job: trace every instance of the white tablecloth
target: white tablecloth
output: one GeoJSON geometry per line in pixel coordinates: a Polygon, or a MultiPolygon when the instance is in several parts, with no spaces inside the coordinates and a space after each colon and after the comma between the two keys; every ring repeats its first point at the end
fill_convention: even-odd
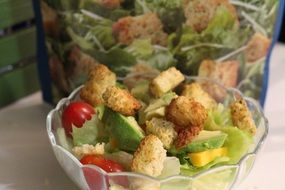
{"type": "MultiPolygon", "coordinates": [[[[36,93],[10,106],[0,110],[0,190],[76,190],[77,188],[73,182],[67,177],[57,162],[53,154],[47,138],[45,127],[45,120],[47,114],[52,107],[42,102],[40,93],[36,93]]],[[[270,133],[252,171],[248,177],[237,189],[240,190],[285,190],[285,125],[283,120],[285,120],[285,45],[278,44],[275,48],[272,57],[270,69],[270,82],[265,110],[270,123],[270,133]]]]}

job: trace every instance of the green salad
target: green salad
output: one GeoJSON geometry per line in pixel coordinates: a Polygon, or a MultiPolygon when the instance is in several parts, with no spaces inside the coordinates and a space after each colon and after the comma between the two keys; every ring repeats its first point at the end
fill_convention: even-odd
{"type": "Polygon", "coordinates": [[[263,82],[264,63],[271,43],[273,29],[278,7],[278,0],[76,0],[72,1],[64,0],[43,0],[43,16],[49,18],[45,24],[47,45],[50,56],[50,65],[55,87],[54,92],[55,96],[66,95],[87,80],[89,69],[98,63],[106,65],[119,76],[125,76],[134,70],[135,65],[143,65],[151,70],[161,71],[174,66],[185,74],[212,78],[220,81],[227,87],[235,87],[239,89],[246,95],[259,99],[263,82]]]}
{"type": "Polygon", "coordinates": [[[80,101],[72,102],[65,107],[61,115],[62,119],[62,128],[57,129],[59,144],[69,151],[83,163],[96,165],[107,172],[117,172],[126,171],[144,174],[161,179],[173,175],[179,175],[191,176],[214,167],[227,164],[236,164],[250,150],[257,128],[245,100],[241,98],[234,100],[228,105],[223,103],[222,98],[226,99],[227,94],[223,94],[218,90],[220,96],[214,95],[215,91],[209,89],[214,83],[194,81],[190,83],[180,71],[173,67],[151,76],[143,75],[121,79],[104,65],[98,64],[90,71],[88,79],[80,90],[80,101]]]}

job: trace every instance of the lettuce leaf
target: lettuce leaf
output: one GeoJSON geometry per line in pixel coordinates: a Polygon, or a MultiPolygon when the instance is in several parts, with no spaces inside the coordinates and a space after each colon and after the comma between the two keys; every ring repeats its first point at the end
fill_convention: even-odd
{"type": "Polygon", "coordinates": [[[226,163],[231,164],[236,164],[248,151],[250,147],[253,142],[253,137],[246,132],[241,130],[236,127],[234,127],[231,118],[230,108],[226,108],[221,104],[220,103],[217,107],[212,110],[208,112],[208,117],[206,122],[204,126],[205,129],[210,130],[219,130],[223,132],[228,134],[228,136],[223,146],[228,148],[228,157],[231,159],[226,163]]]}
{"type": "Polygon", "coordinates": [[[230,160],[229,157],[219,157],[217,158],[208,164],[204,166],[199,168],[193,166],[188,162],[190,161],[186,161],[182,166],[181,164],[181,174],[184,175],[192,176],[200,172],[208,169],[214,166],[219,164],[228,162],[230,160]]]}
{"type": "Polygon", "coordinates": [[[81,0],[80,7],[80,9],[88,10],[89,11],[95,13],[100,16],[106,18],[107,18],[114,21],[118,20],[118,19],[123,17],[128,16],[130,15],[130,11],[120,8],[111,9],[103,6],[97,3],[93,0],[81,0]]]}
{"type": "Polygon", "coordinates": [[[71,151],[73,146],[72,145],[72,141],[70,137],[69,139],[66,135],[64,128],[57,128],[56,132],[57,138],[59,145],[60,145],[64,148],[69,151],[71,151]]]}
{"type": "Polygon", "coordinates": [[[184,13],[182,7],[182,0],[168,1],[170,0],[136,0],[135,3],[135,13],[138,14],[144,14],[150,12],[155,12],[158,16],[162,22],[164,26],[164,31],[165,31],[169,33],[174,32],[179,28],[180,28],[185,20],[184,13]]]}
{"type": "Polygon", "coordinates": [[[206,130],[221,130],[219,129],[223,126],[233,126],[232,120],[231,117],[231,112],[229,108],[224,108],[226,107],[222,104],[218,104],[218,106],[212,109],[208,112],[208,117],[205,123],[204,128],[206,130]]]}
{"type": "Polygon", "coordinates": [[[125,48],[126,51],[135,57],[136,57],[137,62],[143,63],[148,65],[159,70],[165,70],[170,67],[176,65],[177,61],[173,56],[173,55],[167,48],[156,45],[152,45],[150,39],[137,39],[129,46],[125,48]]]}
{"type": "Polygon", "coordinates": [[[253,137],[247,133],[235,127],[224,127],[220,130],[228,134],[228,138],[226,140],[224,144],[224,146],[228,148],[228,157],[231,159],[226,163],[231,164],[235,164],[239,162],[240,160],[248,151],[253,142],[253,137]]]}
{"type": "Polygon", "coordinates": [[[164,164],[162,172],[160,176],[157,177],[161,179],[171,176],[178,175],[180,174],[180,163],[178,158],[176,157],[166,157],[166,159],[164,161],[163,166],[164,164]]]}
{"type": "Polygon", "coordinates": [[[113,71],[120,76],[124,76],[131,71],[132,65],[133,67],[136,63],[136,57],[129,53],[123,49],[119,47],[113,46],[110,50],[106,51],[98,50],[92,51],[88,51],[88,55],[89,54],[101,63],[105,64],[107,66],[113,71]]]}
{"type": "Polygon", "coordinates": [[[105,50],[109,49],[115,45],[115,39],[112,33],[112,21],[108,19],[99,16],[93,13],[92,13],[85,10],[81,12],[84,14],[78,13],[65,13],[65,21],[68,26],[67,28],[67,32],[72,40],[82,48],[80,49],[96,49],[105,50]]]}
{"type": "Polygon", "coordinates": [[[184,26],[181,33],[175,33],[169,36],[170,43],[169,47],[173,49],[172,50],[179,62],[182,62],[178,66],[184,70],[188,74],[197,74],[198,67],[201,62],[205,59],[216,59],[230,52],[234,49],[238,48],[244,41],[238,38],[239,34],[239,29],[235,19],[230,13],[229,10],[222,6],[217,8],[217,9],[213,18],[206,29],[200,33],[196,32],[192,28],[188,26],[184,26]]]}
{"type": "Polygon", "coordinates": [[[86,121],[81,128],[78,128],[74,126],[72,127],[73,133],[72,131],[73,142],[74,146],[79,146],[84,144],[88,144],[95,145],[97,142],[98,130],[97,126],[97,122],[98,120],[96,116],[93,116],[91,120],[86,121]]]}

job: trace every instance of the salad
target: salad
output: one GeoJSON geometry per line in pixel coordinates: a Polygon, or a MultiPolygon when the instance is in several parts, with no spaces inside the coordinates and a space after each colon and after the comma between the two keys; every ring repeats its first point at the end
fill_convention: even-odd
{"type": "MultiPolygon", "coordinates": [[[[143,174],[161,179],[173,175],[179,175],[192,176],[213,167],[228,164],[236,164],[249,150],[253,142],[256,132],[256,125],[243,97],[235,100],[229,105],[221,103],[221,97],[228,99],[224,93],[219,92],[218,96],[214,96],[213,88],[209,90],[208,82],[189,82],[186,76],[174,67],[170,68],[159,73],[132,73],[129,77],[121,78],[102,64],[98,64],[90,71],[88,80],[80,90],[80,100],[75,101],[66,106],[61,115],[62,127],[57,129],[59,144],[74,155],[83,165],[88,164],[95,165],[107,172],[117,172],[128,171],[143,174]]],[[[130,189],[144,189],[147,184],[149,189],[160,189],[159,184],[149,184],[139,180],[130,180],[130,189]]]]}
{"type": "Polygon", "coordinates": [[[224,86],[237,88],[247,96],[260,99],[261,95],[265,62],[272,39],[275,20],[279,2],[278,0],[75,0],[71,1],[65,0],[43,0],[42,6],[45,23],[47,48],[49,52],[50,59],[49,63],[53,82],[53,96],[59,99],[69,94],[75,88],[87,80],[89,69],[97,63],[106,65],[119,76],[124,77],[134,69],[135,65],[140,64],[161,71],[174,66],[187,75],[197,75],[221,81],[224,86]]]}

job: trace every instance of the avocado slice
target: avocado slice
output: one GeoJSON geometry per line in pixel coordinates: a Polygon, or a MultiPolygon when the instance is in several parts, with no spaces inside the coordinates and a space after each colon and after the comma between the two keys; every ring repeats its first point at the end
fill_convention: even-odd
{"type": "Polygon", "coordinates": [[[106,128],[109,133],[111,138],[115,140],[117,145],[119,149],[129,151],[135,151],[137,148],[140,142],[144,136],[144,132],[140,127],[134,117],[127,117],[122,115],[122,114],[115,112],[109,108],[106,107],[104,113],[103,117],[102,119],[105,124],[106,128]]]}
{"type": "Polygon", "coordinates": [[[158,108],[166,106],[170,104],[171,100],[177,97],[177,96],[178,95],[173,92],[169,92],[165,94],[161,97],[162,98],[152,100],[149,105],[145,110],[145,112],[148,112],[158,109],[158,108]]]}
{"type": "Polygon", "coordinates": [[[227,137],[227,134],[221,131],[210,131],[202,130],[197,137],[196,137],[188,144],[184,147],[181,148],[177,150],[176,148],[173,148],[169,151],[173,154],[182,154],[190,152],[192,152],[192,153],[205,151],[210,149],[214,149],[222,147],[227,137]]]}

